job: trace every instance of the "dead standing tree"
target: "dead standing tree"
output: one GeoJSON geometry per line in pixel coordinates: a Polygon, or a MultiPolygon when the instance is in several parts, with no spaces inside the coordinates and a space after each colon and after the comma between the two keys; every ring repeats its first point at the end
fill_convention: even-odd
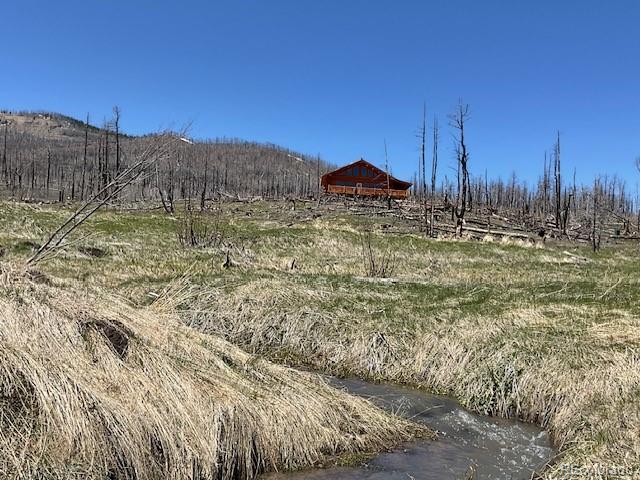
{"type": "Polygon", "coordinates": [[[174,203],[174,192],[175,170],[175,164],[172,158],[167,159],[168,170],[163,177],[161,182],[158,166],[158,164],[155,165],[156,180],[156,184],[161,202],[165,212],[171,215],[175,212],[174,203]]]}
{"type": "Polygon", "coordinates": [[[572,192],[567,192],[566,186],[563,191],[561,172],[561,151],[560,132],[558,131],[553,151],[554,177],[555,226],[564,236],[568,236],[567,230],[569,222],[572,200],[575,202],[576,189],[575,184],[575,172],[574,175],[574,186],[572,192]]]}
{"type": "Polygon", "coordinates": [[[204,171],[203,182],[201,191],[200,196],[200,210],[203,211],[205,210],[206,202],[206,198],[208,183],[208,171],[209,157],[207,151],[207,155],[205,158],[204,171]]]}
{"type": "Polygon", "coordinates": [[[600,186],[600,181],[597,177],[594,181],[592,193],[592,209],[591,242],[593,251],[596,252],[600,249],[600,243],[601,237],[600,232],[598,226],[598,221],[599,199],[601,187],[600,186]]]}
{"type": "Polygon", "coordinates": [[[430,202],[431,206],[430,229],[430,236],[434,237],[435,221],[435,207],[436,185],[438,158],[439,129],[437,118],[434,118],[433,137],[433,153],[432,160],[431,183],[430,202]]]}
{"type": "Polygon", "coordinates": [[[468,165],[469,155],[465,139],[465,122],[470,118],[469,109],[469,105],[460,102],[457,106],[453,114],[449,116],[450,120],[450,124],[457,132],[455,139],[456,156],[459,171],[458,192],[456,204],[454,210],[456,221],[456,228],[458,235],[462,236],[464,221],[464,217],[469,203],[471,203],[471,192],[469,186],[469,178],[468,165]]]}
{"type": "Polygon", "coordinates": [[[425,234],[431,234],[431,230],[429,226],[427,205],[426,188],[426,160],[425,156],[426,140],[426,133],[427,129],[426,120],[426,102],[423,106],[423,121],[419,133],[419,137],[421,141],[421,146],[419,183],[420,199],[422,203],[425,228],[425,234]]]}
{"type": "Polygon", "coordinates": [[[560,148],[560,133],[557,131],[557,139],[554,148],[554,173],[555,183],[554,187],[555,193],[555,227],[560,229],[562,221],[561,194],[562,190],[561,173],[560,148]]]}
{"type": "Polygon", "coordinates": [[[89,113],[87,113],[86,121],[84,127],[84,140],[83,161],[82,172],[81,177],[80,198],[83,202],[85,198],[86,179],[87,169],[87,158],[88,144],[89,122],[89,113]]]}
{"type": "Polygon", "coordinates": [[[116,176],[119,175],[121,168],[121,159],[120,136],[120,125],[121,111],[119,107],[115,106],[113,109],[114,118],[113,116],[113,123],[115,136],[116,148],[116,161],[115,170],[116,176]]]}
{"type": "Polygon", "coordinates": [[[5,123],[4,134],[3,150],[2,157],[2,168],[3,176],[7,185],[9,185],[9,170],[7,160],[7,142],[8,126],[8,122],[6,125],[5,123]]]}

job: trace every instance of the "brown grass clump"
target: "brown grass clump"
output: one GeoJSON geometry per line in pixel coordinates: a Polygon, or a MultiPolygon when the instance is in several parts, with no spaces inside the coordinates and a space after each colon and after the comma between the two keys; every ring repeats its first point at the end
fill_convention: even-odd
{"type": "Polygon", "coordinates": [[[316,375],[278,366],[247,353],[218,338],[196,332],[182,325],[170,311],[155,308],[135,309],[116,299],[97,296],[88,298],[42,282],[37,283],[22,271],[0,266],[0,429],[0,478],[179,479],[253,479],[261,471],[307,467],[336,455],[370,452],[409,437],[412,429],[407,423],[384,413],[367,402],[330,387],[316,375]]]}

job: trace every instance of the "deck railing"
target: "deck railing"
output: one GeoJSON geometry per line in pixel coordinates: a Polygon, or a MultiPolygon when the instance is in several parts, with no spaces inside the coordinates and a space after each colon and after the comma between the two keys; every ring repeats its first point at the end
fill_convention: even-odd
{"type": "Polygon", "coordinates": [[[327,185],[327,192],[331,193],[356,196],[373,196],[386,197],[388,190],[388,195],[393,198],[407,198],[409,194],[409,190],[403,190],[379,188],[363,187],[359,186],[355,187],[349,186],[331,185],[327,185]]]}

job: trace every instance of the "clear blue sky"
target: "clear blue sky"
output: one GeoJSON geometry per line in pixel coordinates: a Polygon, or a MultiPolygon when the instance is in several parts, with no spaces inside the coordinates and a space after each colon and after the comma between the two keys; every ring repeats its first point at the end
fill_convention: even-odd
{"type": "Polygon", "coordinates": [[[272,0],[187,1],[139,0],[22,0],[4,3],[0,11],[0,108],[52,110],[82,118],[88,111],[99,124],[117,103],[123,110],[123,126],[129,133],[142,133],[168,126],[179,127],[192,121],[191,134],[195,137],[228,136],[279,144],[341,164],[363,156],[380,165],[383,161],[383,139],[387,141],[394,174],[409,178],[417,168],[418,148],[415,134],[420,121],[423,100],[427,102],[429,119],[438,114],[442,127],[441,163],[445,171],[453,172],[452,142],[446,118],[460,97],[472,107],[468,130],[471,173],[508,176],[514,170],[519,178],[534,180],[542,169],[544,151],[552,145],[557,128],[562,134],[564,171],[570,176],[576,166],[580,180],[588,181],[597,172],[623,176],[634,190],[639,177],[632,163],[640,153],[640,2],[635,0],[426,1],[272,0]]]}

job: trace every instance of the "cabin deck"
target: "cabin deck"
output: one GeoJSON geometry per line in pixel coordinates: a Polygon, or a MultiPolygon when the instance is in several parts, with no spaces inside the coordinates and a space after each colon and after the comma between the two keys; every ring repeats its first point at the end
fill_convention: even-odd
{"type": "Polygon", "coordinates": [[[408,190],[389,189],[381,188],[376,188],[356,186],[347,186],[333,185],[329,184],[326,189],[327,193],[331,193],[355,196],[369,196],[386,197],[388,193],[391,198],[402,199],[407,198],[409,194],[408,190]]]}

